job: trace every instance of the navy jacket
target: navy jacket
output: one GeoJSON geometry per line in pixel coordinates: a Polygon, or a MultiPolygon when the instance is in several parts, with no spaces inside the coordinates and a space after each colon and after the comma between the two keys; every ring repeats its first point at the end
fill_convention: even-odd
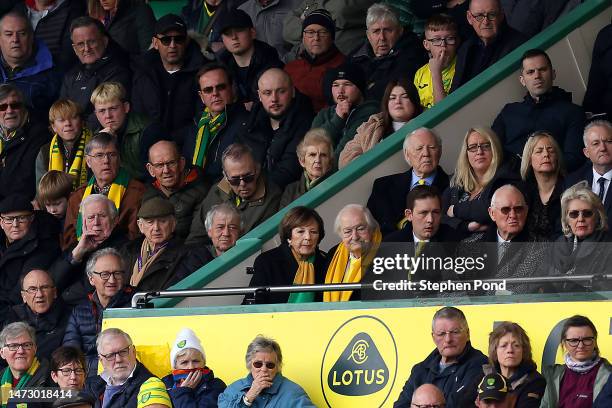
{"type": "Polygon", "coordinates": [[[196,390],[189,387],[174,387],[175,383],[172,374],[170,374],[162,378],[172,402],[174,408],[216,408],[218,397],[226,388],[226,384],[220,379],[215,377],[211,369],[208,374],[204,374],[196,390]]]}
{"type": "MultiPolygon", "coordinates": [[[[137,361],[136,367],[132,376],[126,381],[118,392],[112,396],[111,401],[105,404],[105,408],[137,408],[138,399],[138,395],[141,385],[150,378],[155,376],[141,363],[137,361]]],[[[101,408],[103,405],[103,398],[107,383],[99,376],[97,375],[87,379],[85,385],[84,392],[90,394],[96,398],[95,408],[101,408]]]]}
{"type": "Polygon", "coordinates": [[[612,120],[612,24],[609,24],[600,31],[595,41],[593,51],[591,65],[586,92],[584,96],[583,105],[585,111],[595,113],[607,113],[606,120],[612,120]]]}
{"type": "Polygon", "coordinates": [[[523,149],[529,135],[536,131],[547,131],[552,134],[562,150],[566,167],[570,171],[577,169],[584,163],[583,146],[583,133],[585,122],[585,115],[582,107],[572,103],[572,94],[554,86],[549,92],[541,97],[538,103],[527,93],[523,101],[506,104],[494,121],[492,127],[498,136],[504,150],[506,160],[522,155],[523,149]]]}
{"type": "Polygon", "coordinates": [[[612,376],[609,376],[608,380],[604,386],[595,400],[592,408],[606,408],[612,406],[612,376]]]}
{"type": "Polygon", "coordinates": [[[424,361],[415,365],[412,369],[411,374],[403,388],[398,400],[393,405],[394,408],[409,408],[411,403],[413,393],[421,384],[430,383],[436,385],[444,393],[448,408],[455,408],[461,396],[461,391],[470,385],[476,377],[481,376],[482,372],[482,366],[488,362],[487,357],[480,351],[472,347],[470,342],[468,342],[464,351],[458,358],[458,362],[448,367],[443,371],[439,373],[439,364],[442,357],[436,348],[424,361]]]}

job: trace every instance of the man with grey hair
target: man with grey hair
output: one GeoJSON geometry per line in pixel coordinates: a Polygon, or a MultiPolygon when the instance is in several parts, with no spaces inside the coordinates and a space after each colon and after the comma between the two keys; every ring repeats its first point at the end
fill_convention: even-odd
{"type": "Polygon", "coordinates": [[[136,357],[136,349],[129,335],[120,329],[110,328],[101,332],[96,341],[96,349],[104,370],[101,374],[87,379],[84,390],[98,399],[101,407],[108,408],[134,408],[142,406],[161,406],[172,407],[170,399],[162,382],[149,371],[136,357]]]}
{"type": "Polygon", "coordinates": [[[243,233],[247,232],[277,212],[280,203],[281,191],[276,185],[268,180],[266,176],[261,174],[261,166],[255,161],[251,149],[246,145],[234,143],[223,152],[222,161],[224,178],[210,190],[193,219],[189,236],[185,242],[189,244],[206,243],[208,238],[205,220],[207,212],[214,205],[226,202],[236,207],[243,223],[243,233]]]}
{"type": "Polygon", "coordinates": [[[367,75],[367,91],[365,96],[369,99],[381,101],[388,81],[402,77],[413,78],[415,73],[427,60],[421,42],[413,32],[405,31],[400,24],[397,11],[389,5],[381,3],[376,3],[369,8],[366,16],[367,40],[348,56],[348,61],[361,65],[367,75]]]}
{"type": "Polygon", "coordinates": [[[480,351],[472,347],[470,340],[470,333],[466,318],[462,311],[454,307],[443,307],[434,314],[431,334],[436,347],[427,358],[413,367],[410,376],[404,386],[398,400],[394,403],[393,408],[409,408],[416,389],[424,384],[432,384],[439,388],[444,394],[447,406],[455,408],[466,392],[474,393],[472,401],[476,399],[476,390],[470,387],[482,374],[482,365],[487,363],[487,357],[480,351]]]}
{"type": "Polygon", "coordinates": [[[104,309],[129,306],[135,289],[126,285],[125,263],[119,251],[113,248],[104,248],[93,253],[86,263],[86,275],[89,282],[94,288],[92,296],[85,296],[73,310],[70,316],[63,341],[63,345],[77,347],[85,353],[87,360],[88,376],[96,375],[98,362],[98,357],[95,345],[96,337],[101,327],[104,309]]]}
{"type": "Polygon", "coordinates": [[[145,188],[141,182],[132,178],[121,167],[117,138],[104,132],[95,135],[85,146],[85,158],[88,168],[92,170],[93,175],[87,184],[80,187],[72,193],[69,199],[66,215],[62,246],[64,250],[76,245],[83,235],[83,219],[79,212],[80,204],[83,199],[92,194],[100,194],[106,196],[113,201],[118,211],[117,228],[127,235],[129,239],[134,239],[140,235],[136,220],[137,211],[140,207],[145,188]]]}
{"type": "Polygon", "coordinates": [[[383,236],[402,228],[402,220],[404,220],[404,211],[406,207],[406,198],[409,192],[417,185],[428,185],[435,186],[441,194],[449,185],[449,177],[439,165],[442,152],[442,143],[440,137],[428,128],[419,128],[406,135],[403,146],[404,158],[410,167],[407,172],[381,177],[375,180],[372,188],[372,192],[368,200],[367,205],[375,219],[379,222],[383,236]]]}
{"type": "Polygon", "coordinates": [[[227,203],[222,203],[213,206],[207,213],[205,223],[205,227],[212,244],[207,247],[213,257],[218,257],[235,245],[243,230],[243,225],[240,214],[236,208],[227,203]]]}

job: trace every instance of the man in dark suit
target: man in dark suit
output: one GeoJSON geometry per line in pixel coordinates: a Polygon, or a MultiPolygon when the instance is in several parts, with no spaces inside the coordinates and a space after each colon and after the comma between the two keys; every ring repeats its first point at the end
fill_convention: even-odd
{"type": "Polygon", "coordinates": [[[603,203],[608,219],[608,226],[612,228],[612,189],[610,189],[610,183],[612,179],[612,123],[602,120],[598,120],[590,123],[586,126],[583,135],[584,146],[583,153],[590,161],[581,168],[568,176],[565,180],[564,185],[564,190],[581,181],[586,181],[593,192],[599,196],[603,203]]]}
{"type": "Polygon", "coordinates": [[[383,236],[402,228],[398,225],[403,219],[405,210],[406,198],[411,189],[418,185],[431,185],[436,187],[441,194],[449,185],[449,177],[439,165],[439,161],[442,153],[442,146],[441,139],[428,128],[419,128],[406,136],[403,149],[405,159],[411,167],[407,172],[382,177],[375,180],[367,205],[373,216],[379,223],[383,236]]]}

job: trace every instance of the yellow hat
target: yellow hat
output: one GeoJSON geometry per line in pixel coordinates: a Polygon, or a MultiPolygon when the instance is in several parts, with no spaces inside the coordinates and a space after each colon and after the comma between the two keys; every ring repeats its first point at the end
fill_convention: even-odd
{"type": "Polygon", "coordinates": [[[151,377],[142,384],[139,391],[138,396],[137,408],[143,408],[155,404],[161,404],[166,406],[172,408],[172,404],[163,382],[158,377],[151,377]]]}

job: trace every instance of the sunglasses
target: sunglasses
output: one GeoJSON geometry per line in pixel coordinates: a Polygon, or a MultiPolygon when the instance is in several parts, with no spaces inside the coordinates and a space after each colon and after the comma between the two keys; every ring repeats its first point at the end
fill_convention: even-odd
{"type": "MultiPolygon", "coordinates": [[[[265,362],[260,361],[256,361],[252,363],[253,367],[258,368],[258,369],[263,367],[264,363],[265,362]]],[[[265,365],[267,369],[271,370],[275,368],[276,367],[276,363],[270,362],[266,362],[265,365]]]]}
{"type": "Polygon", "coordinates": [[[573,210],[568,212],[568,214],[569,218],[576,219],[577,219],[581,214],[583,218],[591,218],[594,214],[594,210],[590,210],[586,209],[588,210],[573,210]]]}
{"type": "Polygon", "coordinates": [[[0,112],[2,112],[6,111],[9,107],[13,110],[18,110],[22,108],[23,108],[24,104],[21,102],[13,102],[11,103],[6,103],[0,104],[0,112]]]}
{"type": "Polygon", "coordinates": [[[256,173],[251,173],[253,174],[248,174],[243,176],[229,177],[225,176],[229,184],[233,186],[239,186],[241,182],[248,184],[254,181],[256,177],[256,173]]]}
{"type": "Polygon", "coordinates": [[[505,206],[507,207],[503,207],[499,208],[500,212],[504,215],[509,215],[511,211],[514,211],[516,215],[517,214],[521,214],[525,211],[525,207],[523,206],[513,206],[515,207],[505,206]]]}
{"type": "Polygon", "coordinates": [[[200,92],[204,94],[210,95],[214,92],[220,92],[226,90],[228,86],[226,83],[222,83],[214,86],[209,86],[202,88],[200,92]]]}
{"type": "Polygon", "coordinates": [[[185,43],[187,36],[185,35],[176,35],[174,36],[165,36],[157,37],[157,38],[164,46],[168,46],[174,41],[176,45],[177,44],[181,44],[185,43]]]}

